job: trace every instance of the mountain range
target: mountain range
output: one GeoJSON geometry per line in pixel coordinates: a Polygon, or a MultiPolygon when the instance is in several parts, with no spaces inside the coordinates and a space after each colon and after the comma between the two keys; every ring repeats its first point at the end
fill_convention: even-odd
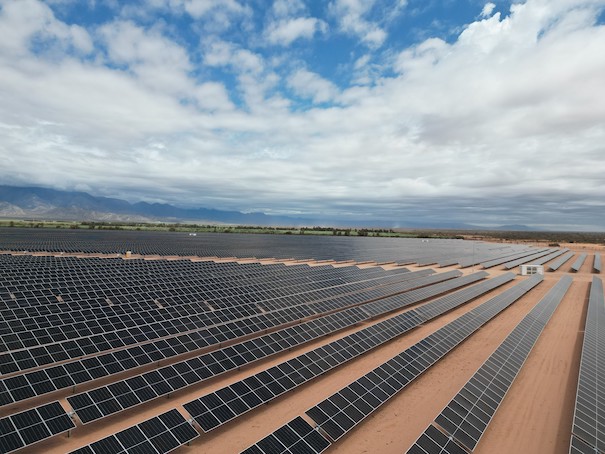
{"type": "MultiPolygon", "coordinates": [[[[67,191],[37,187],[20,187],[0,185],[0,218],[15,219],[86,221],[123,222],[187,222],[203,224],[226,224],[270,226],[310,226],[317,225],[343,227],[408,228],[463,229],[483,229],[474,225],[452,222],[443,222],[428,225],[422,222],[380,221],[362,221],[315,218],[304,218],[268,215],[263,213],[247,213],[206,208],[181,208],[170,204],[141,202],[131,203],[120,199],[94,196],[85,192],[75,191],[67,191]]],[[[515,225],[495,229],[502,230],[532,230],[527,226],[515,225]]]]}

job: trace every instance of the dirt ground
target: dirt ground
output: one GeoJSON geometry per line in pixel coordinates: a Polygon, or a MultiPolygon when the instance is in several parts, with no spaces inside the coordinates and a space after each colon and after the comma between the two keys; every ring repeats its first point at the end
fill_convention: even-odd
{"type": "MultiPolygon", "coordinates": [[[[528,454],[563,454],[568,452],[589,288],[593,273],[594,252],[601,253],[605,247],[592,245],[561,244],[577,253],[556,272],[546,273],[545,281],[480,329],[328,450],[335,453],[371,453],[392,454],[405,452],[481,365],[519,322],[563,275],[573,275],[574,282],[540,337],[476,449],[477,454],[523,453],[528,454]],[[573,273],[570,269],[577,256],[584,251],[590,255],[578,273],[573,273]]],[[[523,279],[519,276],[516,281],[443,315],[368,353],[207,434],[203,434],[189,445],[178,449],[179,453],[214,454],[239,452],[341,388],[464,313],[484,302],[523,279]]],[[[67,436],[62,435],[28,448],[27,453],[63,454],[175,407],[187,417],[182,404],[366,326],[360,325],[258,362],[205,383],[148,403],[86,426],[80,425],[67,436]]],[[[492,277],[507,272],[501,266],[487,271],[492,277]]],[[[70,409],[64,396],[59,396],[65,408],[70,409]]],[[[435,270],[443,272],[458,268],[454,266],[435,270]]],[[[410,271],[428,267],[406,266],[410,271]]],[[[466,275],[473,270],[467,268],[462,270],[466,275]]]]}

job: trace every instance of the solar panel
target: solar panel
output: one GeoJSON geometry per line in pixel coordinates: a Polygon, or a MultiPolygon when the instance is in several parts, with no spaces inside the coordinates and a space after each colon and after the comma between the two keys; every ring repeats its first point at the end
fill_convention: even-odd
{"type": "Polygon", "coordinates": [[[537,275],[507,290],[449,323],[395,357],[381,365],[310,409],[305,413],[334,441],[338,440],[374,411],[480,327],[530,290],[544,280],[542,275],[537,275]]]}
{"type": "MultiPolygon", "coordinates": [[[[97,253],[123,253],[129,249],[134,254],[173,256],[219,257],[305,259],[345,261],[352,260],[359,262],[368,260],[380,263],[391,262],[413,262],[427,256],[462,256],[468,249],[468,241],[432,239],[428,242],[409,238],[374,238],[297,235],[260,235],[199,233],[194,237],[185,236],[181,233],[86,230],[56,230],[38,229],[34,236],[29,229],[1,228],[0,249],[18,251],[74,252],[97,253]]],[[[477,255],[487,250],[493,256],[493,245],[476,242],[477,255]]],[[[519,250],[516,246],[508,245],[502,252],[519,250]]]]}
{"type": "MultiPolygon", "coordinates": [[[[434,285],[371,303],[315,320],[232,346],[185,361],[118,382],[101,388],[67,398],[71,406],[84,424],[110,415],[180,389],[280,351],[311,340],[366,319],[436,295],[448,290],[472,283],[485,277],[488,273],[480,272],[441,284],[434,285]]],[[[453,276],[458,275],[459,271],[453,273],[442,273],[453,276]]]]}
{"type": "MultiPolygon", "coordinates": [[[[481,262],[481,266],[486,269],[509,262],[513,260],[522,258],[530,256],[536,253],[536,250],[530,248],[520,252],[516,253],[512,255],[507,255],[503,254],[503,256],[487,261],[481,262]]],[[[546,249],[541,249],[537,251],[544,251],[546,249]]]]}
{"type": "Polygon", "coordinates": [[[522,258],[508,262],[504,264],[505,269],[511,269],[516,267],[522,264],[530,262],[534,262],[535,260],[545,256],[549,256],[553,251],[553,250],[549,248],[544,250],[522,258]]]}
{"type": "Polygon", "coordinates": [[[599,451],[592,446],[584,442],[580,439],[573,435],[572,434],[571,439],[569,454],[599,454],[599,451]]]}
{"type": "Polygon", "coordinates": [[[555,251],[543,257],[536,259],[532,260],[532,264],[538,265],[542,265],[568,252],[568,248],[555,251]]]}
{"type": "Polygon", "coordinates": [[[601,273],[601,256],[599,253],[595,253],[594,257],[593,268],[594,272],[599,273],[601,273]]]}
{"type": "MultiPolygon", "coordinates": [[[[75,362],[62,364],[32,373],[12,377],[4,382],[9,392],[4,395],[6,403],[23,400],[59,389],[66,388],[92,380],[138,367],[183,353],[216,344],[222,341],[264,330],[268,328],[326,311],[361,303],[365,301],[384,297],[392,293],[445,280],[460,274],[458,271],[426,277],[432,270],[424,270],[416,273],[408,273],[401,283],[364,290],[359,292],[333,296],[321,303],[313,304],[313,311],[305,304],[291,308],[248,317],[245,322],[241,320],[220,325],[221,331],[211,328],[190,332],[176,337],[126,349],[75,362]]],[[[25,351],[23,359],[13,358],[16,362],[25,361],[32,361],[30,352],[25,351]]],[[[52,349],[51,355],[56,358],[57,353],[63,352],[58,345],[51,345],[52,349]]],[[[73,343],[74,355],[83,354],[77,343],[73,343]]],[[[4,360],[0,368],[9,366],[9,362],[4,360]]],[[[61,360],[67,359],[70,355],[64,354],[61,360]]],[[[34,363],[23,365],[29,368],[34,363]]],[[[120,339],[120,344],[114,346],[124,345],[120,339]]]]}
{"type": "Polygon", "coordinates": [[[357,307],[333,314],[228,347],[133,377],[94,390],[68,397],[68,401],[84,424],[145,402],[159,396],[167,394],[250,363],[254,361],[352,325],[369,317],[357,307]]]}
{"type": "Polygon", "coordinates": [[[10,416],[0,419],[0,451],[4,454],[26,447],[74,428],[75,425],[69,416],[58,402],[53,402],[33,409],[14,414],[10,416]]]}
{"type": "Polygon", "coordinates": [[[584,443],[589,445],[596,451],[605,451],[605,314],[605,306],[602,280],[595,276],[592,280],[589,299],[580,367],[572,431],[573,435],[584,443]]]}
{"type": "Polygon", "coordinates": [[[291,359],[254,375],[195,400],[184,404],[185,408],[201,427],[205,431],[210,431],[252,409],[364,353],[402,334],[424,322],[515,278],[512,273],[499,277],[445,296],[425,305],[383,321],[291,359]]]}
{"type": "Polygon", "coordinates": [[[572,265],[571,270],[575,272],[578,272],[585,261],[587,256],[587,253],[582,253],[576,260],[572,265]]]}
{"type": "Polygon", "coordinates": [[[282,453],[305,454],[318,454],[323,452],[330,446],[330,442],[318,431],[313,429],[302,417],[298,416],[296,418],[281,427],[274,432],[242,452],[242,454],[277,454],[282,453]]]}
{"type": "MultiPolygon", "coordinates": [[[[496,411],[509,389],[541,333],[572,283],[572,277],[564,276],[533,309],[529,312],[471,378],[461,390],[444,409],[410,449],[408,453],[423,452],[418,450],[426,438],[438,428],[446,435],[440,440],[446,444],[439,445],[443,452],[450,452],[446,446],[453,440],[459,445],[465,447],[470,451],[474,450],[496,411]]],[[[455,449],[460,449],[457,445],[455,449]]]]}
{"type": "Polygon", "coordinates": [[[567,252],[567,253],[557,260],[550,265],[549,268],[552,272],[557,270],[565,263],[574,256],[574,252],[567,252]]]}
{"type": "Polygon", "coordinates": [[[199,434],[192,426],[175,408],[152,418],[71,452],[71,454],[117,454],[128,453],[163,454],[168,453],[197,438],[199,434]]]}
{"type": "Polygon", "coordinates": [[[409,454],[467,454],[467,451],[461,447],[450,437],[449,437],[431,424],[424,433],[419,438],[416,442],[407,452],[409,454]]]}

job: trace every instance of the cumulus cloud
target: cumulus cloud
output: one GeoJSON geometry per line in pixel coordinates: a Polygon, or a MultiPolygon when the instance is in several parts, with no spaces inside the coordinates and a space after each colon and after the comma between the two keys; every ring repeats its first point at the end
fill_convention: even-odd
{"type": "Polygon", "coordinates": [[[184,8],[189,14],[195,18],[199,18],[214,9],[218,9],[218,8],[235,13],[242,13],[246,10],[241,4],[234,0],[186,0],[182,2],[184,8]]]}
{"type": "Polygon", "coordinates": [[[2,11],[3,19],[0,23],[0,34],[2,38],[0,42],[0,47],[4,52],[11,53],[16,56],[25,54],[31,47],[34,39],[40,44],[59,51],[74,51],[86,54],[92,52],[92,41],[86,30],[78,25],[68,25],[56,19],[51,9],[44,4],[34,0],[24,0],[20,2],[6,2],[2,4],[2,11]]]}
{"type": "MultiPolygon", "coordinates": [[[[513,4],[508,12],[483,11],[455,37],[446,41],[435,37],[382,54],[390,64],[370,85],[346,86],[307,63],[272,65],[258,47],[216,37],[201,36],[197,44],[189,47],[162,28],[120,18],[89,28],[58,19],[46,4],[32,0],[0,3],[0,156],[3,162],[0,177],[11,184],[37,184],[68,188],[86,184],[95,193],[165,201],[184,205],[246,210],[266,209],[272,212],[322,213],[327,217],[366,216],[371,219],[443,218],[483,224],[526,223],[551,228],[605,228],[605,162],[605,91],[605,60],[601,58],[605,29],[597,20],[605,5],[597,0],[533,0],[513,4]],[[309,109],[301,109],[300,97],[311,101],[309,109]]],[[[302,2],[275,2],[270,16],[276,20],[308,16],[302,2]]],[[[339,0],[331,8],[341,7],[372,30],[369,9],[360,2],[339,0]]],[[[361,71],[372,64],[377,48],[364,48],[363,55],[352,58],[351,71],[361,71]]],[[[363,40],[365,31],[346,28],[363,40]]]]}
{"type": "Polygon", "coordinates": [[[481,14],[482,17],[487,17],[491,16],[496,6],[494,3],[486,3],[483,8],[481,14]]]}
{"type": "Polygon", "coordinates": [[[277,17],[287,17],[294,16],[301,13],[305,12],[307,8],[305,4],[302,0],[275,0],[272,6],[272,10],[273,14],[277,17]]]}
{"type": "Polygon", "coordinates": [[[319,32],[325,32],[327,29],[327,23],[316,18],[302,17],[297,18],[288,19],[272,22],[266,29],[266,35],[268,42],[274,45],[278,45],[287,46],[298,39],[302,38],[307,39],[313,38],[314,35],[319,32]]]}
{"type": "Polygon", "coordinates": [[[288,86],[298,95],[307,98],[311,98],[316,103],[328,102],[334,99],[338,93],[338,89],[334,84],[317,74],[305,69],[299,69],[288,78],[288,86]]]}
{"type": "Polygon", "coordinates": [[[231,67],[238,72],[260,73],[264,67],[263,58],[247,49],[241,48],[233,43],[222,41],[212,41],[207,47],[204,57],[205,63],[210,66],[227,66],[231,67]]]}
{"type": "Polygon", "coordinates": [[[314,17],[309,17],[306,5],[300,0],[277,0],[273,3],[264,31],[264,38],[270,45],[274,45],[287,47],[295,41],[299,39],[312,39],[316,34],[320,34],[326,33],[328,26],[326,22],[314,17]]]}
{"type": "Polygon", "coordinates": [[[362,42],[371,47],[379,47],[383,44],[387,37],[387,33],[377,24],[367,20],[364,16],[371,10],[376,0],[335,0],[329,4],[330,13],[339,21],[339,26],[342,31],[346,33],[358,36],[362,42]]]}

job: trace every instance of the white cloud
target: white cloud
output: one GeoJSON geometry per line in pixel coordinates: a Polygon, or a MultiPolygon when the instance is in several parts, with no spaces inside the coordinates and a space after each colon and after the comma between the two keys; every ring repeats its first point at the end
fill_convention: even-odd
{"type": "Polygon", "coordinates": [[[362,42],[370,47],[375,48],[382,46],[388,35],[378,24],[368,21],[364,17],[373,7],[375,0],[334,0],[329,4],[329,8],[333,17],[337,18],[341,30],[346,33],[358,36],[362,42]]]}
{"type": "Polygon", "coordinates": [[[397,57],[394,65],[394,69],[401,73],[425,71],[430,70],[431,66],[435,64],[449,52],[450,47],[444,40],[437,38],[430,38],[416,46],[401,52],[397,57]]]}
{"type": "Polygon", "coordinates": [[[483,8],[481,14],[482,17],[488,17],[492,15],[493,10],[494,10],[496,5],[493,3],[486,3],[483,8]]]}
{"type": "Polygon", "coordinates": [[[219,110],[231,110],[235,108],[230,100],[228,92],[223,84],[216,82],[207,82],[195,87],[194,91],[194,95],[201,107],[206,110],[216,111],[219,110]]]}
{"type": "Polygon", "coordinates": [[[223,41],[213,41],[207,47],[204,57],[205,63],[210,66],[228,66],[238,73],[242,72],[259,73],[263,71],[264,67],[264,63],[262,57],[255,53],[231,43],[223,41]]]}
{"type": "Polygon", "coordinates": [[[311,98],[316,103],[328,102],[334,99],[338,93],[338,89],[334,84],[317,74],[304,69],[300,69],[291,75],[288,79],[288,86],[298,95],[307,98],[311,98]]]}
{"type": "Polygon", "coordinates": [[[106,46],[108,59],[114,64],[124,67],[135,76],[138,83],[155,91],[179,98],[196,102],[200,108],[210,110],[231,110],[233,106],[223,85],[216,82],[204,83],[200,85],[189,76],[193,66],[186,50],[160,33],[156,30],[147,30],[129,21],[118,21],[109,23],[99,28],[98,34],[106,46]]]}
{"type": "Polygon", "coordinates": [[[88,53],[92,51],[92,42],[86,30],[77,25],[68,25],[55,19],[53,12],[49,7],[35,0],[23,0],[19,2],[6,2],[2,4],[2,13],[3,19],[0,23],[0,48],[5,52],[9,52],[15,55],[21,55],[27,52],[33,37],[51,48],[55,48],[59,51],[71,50],[82,53],[88,53]]]}
{"type": "Polygon", "coordinates": [[[119,21],[106,24],[99,29],[99,33],[105,42],[107,47],[108,56],[114,63],[130,65],[152,65],[150,66],[172,68],[178,71],[187,71],[191,69],[191,65],[187,52],[180,46],[156,31],[149,31],[129,21],[119,21]]]}
{"type": "MultiPolygon", "coordinates": [[[[594,24],[604,1],[532,0],[511,6],[510,14],[491,13],[466,26],[458,38],[448,43],[434,37],[394,55],[391,69],[368,86],[340,87],[320,76],[314,66],[296,62],[270,66],[261,50],[206,36],[199,49],[174,42],[157,26],[150,29],[129,21],[113,21],[93,31],[62,22],[42,2],[3,2],[0,11],[0,152],[2,181],[70,187],[85,183],[93,190],[161,197],[166,201],[228,209],[270,208],[275,212],[292,210],[330,213],[363,212],[376,218],[438,215],[472,222],[470,207],[496,223],[503,211],[523,218],[522,223],[556,224],[567,218],[574,224],[603,226],[605,115],[605,61],[602,57],[605,27],[594,24]],[[285,96],[292,92],[315,103],[306,111],[285,96]],[[32,41],[40,37],[53,45],[33,50],[32,41]],[[229,72],[229,86],[213,73],[229,72]]],[[[361,37],[371,29],[367,8],[358,1],[336,2],[369,27],[354,34],[361,37]]],[[[300,3],[289,9],[284,1],[273,8],[282,20],[307,14],[300,3]]],[[[370,49],[353,64],[360,73],[377,59],[370,49]]]]}
{"type": "Polygon", "coordinates": [[[275,0],[272,6],[272,10],[275,16],[283,18],[297,15],[306,11],[306,6],[302,0],[275,0]]]}
{"type": "Polygon", "coordinates": [[[311,39],[316,33],[321,32],[325,33],[327,26],[325,22],[315,18],[303,17],[288,19],[272,22],[267,28],[265,32],[268,42],[275,45],[287,46],[298,39],[311,39]]]}
{"type": "Polygon", "coordinates": [[[184,11],[195,19],[199,19],[207,15],[221,11],[235,15],[247,13],[247,8],[235,0],[146,0],[147,5],[152,8],[176,11],[184,11]]]}

